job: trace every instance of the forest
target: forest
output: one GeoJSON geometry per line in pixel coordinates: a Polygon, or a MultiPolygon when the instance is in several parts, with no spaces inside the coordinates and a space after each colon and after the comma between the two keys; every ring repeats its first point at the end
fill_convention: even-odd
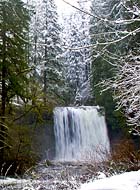
{"type": "MultiPolygon", "coordinates": [[[[51,160],[54,155],[53,112],[55,107],[99,106],[105,116],[111,148],[111,155],[107,162],[103,163],[102,169],[105,171],[109,170],[113,173],[136,170],[140,169],[140,101],[140,0],[78,0],[76,6],[73,1],[61,0],[73,10],[62,14],[58,10],[58,5],[56,0],[1,0],[0,3],[0,176],[12,176],[25,174],[28,169],[33,167],[43,159],[46,159],[46,165],[52,165],[51,160]]],[[[99,166],[90,164],[90,171],[97,171],[99,166]]],[[[89,173],[88,176],[96,172],[89,173]]],[[[55,188],[58,189],[66,189],[64,188],[55,188]]]]}

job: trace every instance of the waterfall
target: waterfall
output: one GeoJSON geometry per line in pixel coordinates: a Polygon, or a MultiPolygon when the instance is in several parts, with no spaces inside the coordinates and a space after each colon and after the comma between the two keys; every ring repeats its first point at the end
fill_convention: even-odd
{"type": "Polygon", "coordinates": [[[56,151],[56,160],[65,161],[74,161],[91,159],[95,159],[95,161],[98,161],[105,158],[106,157],[106,153],[109,152],[110,146],[105,120],[105,117],[98,112],[97,107],[93,106],[82,106],[80,107],[56,107],[54,110],[54,131],[55,135],[56,151]]]}

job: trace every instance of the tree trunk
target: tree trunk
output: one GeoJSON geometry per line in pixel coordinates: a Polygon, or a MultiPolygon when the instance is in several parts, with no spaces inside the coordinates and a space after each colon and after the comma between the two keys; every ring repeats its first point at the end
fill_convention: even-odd
{"type": "MultiPolygon", "coordinates": [[[[2,51],[2,82],[1,91],[2,89],[1,98],[1,115],[0,132],[0,154],[1,162],[3,161],[4,157],[4,149],[5,133],[5,124],[6,108],[6,99],[7,95],[6,88],[6,31],[5,24],[3,21],[2,35],[2,44],[3,42],[2,51]]],[[[4,21],[5,15],[5,9],[3,4],[3,19],[4,21]]]]}
{"type": "MultiPolygon", "coordinates": [[[[47,86],[47,67],[46,69],[47,65],[47,45],[45,45],[45,58],[44,71],[44,104],[46,107],[46,100],[47,86]]],[[[47,39],[45,39],[45,44],[47,44],[47,39]]]]}

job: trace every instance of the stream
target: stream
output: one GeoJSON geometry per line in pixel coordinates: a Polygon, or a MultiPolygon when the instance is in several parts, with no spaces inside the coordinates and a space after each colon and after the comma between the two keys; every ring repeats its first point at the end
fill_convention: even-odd
{"type": "Polygon", "coordinates": [[[19,178],[15,179],[11,178],[0,179],[0,190],[72,190],[77,189],[80,185],[80,184],[85,182],[92,178],[92,172],[89,172],[89,164],[84,163],[80,162],[56,162],[42,161],[44,162],[40,163],[35,167],[26,172],[23,178],[24,179],[19,178]]]}

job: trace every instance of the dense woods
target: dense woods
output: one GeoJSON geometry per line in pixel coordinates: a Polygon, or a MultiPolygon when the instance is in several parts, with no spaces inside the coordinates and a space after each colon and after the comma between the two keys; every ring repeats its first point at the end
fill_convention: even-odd
{"type": "Polygon", "coordinates": [[[10,146],[6,143],[6,139],[8,135],[7,128],[9,127],[7,123],[11,123],[12,117],[12,113],[11,111],[14,104],[15,99],[20,98],[24,103],[28,100],[30,96],[28,92],[28,87],[29,79],[28,75],[31,70],[27,62],[27,44],[22,39],[23,37],[26,41],[29,25],[29,19],[28,10],[24,7],[22,2],[20,1],[15,2],[11,0],[12,1],[2,1],[0,4],[0,20],[1,18],[0,27],[0,45],[1,49],[0,60],[1,94],[1,105],[0,128],[1,126],[0,134],[1,140],[0,138],[1,147],[0,151],[1,163],[4,159],[4,150],[10,146]]]}
{"type": "Polygon", "coordinates": [[[78,5],[73,10],[68,16],[63,15],[63,21],[60,22],[56,4],[54,0],[49,0],[27,1],[26,3],[21,0],[1,0],[0,4],[0,101],[0,152],[1,164],[6,161],[12,163],[16,161],[15,168],[21,161],[27,164],[27,168],[40,158],[33,153],[34,149],[32,145],[32,137],[31,133],[34,134],[34,127],[24,123],[28,114],[34,115],[36,128],[38,122],[50,122],[52,115],[52,111],[55,106],[67,106],[72,105],[76,106],[83,105],[96,105],[103,106],[105,109],[107,124],[110,130],[123,128],[128,132],[134,133],[140,136],[140,112],[139,108],[140,102],[140,75],[140,35],[140,4],[139,0],[91,0],[90,8],[86,8],[88,1],[79,1],[78,5]],[[28,155],[31,159],[31,163],[28,162],[28,155]],[[18,149],[14,148],[17,144],[18,149]]]}

